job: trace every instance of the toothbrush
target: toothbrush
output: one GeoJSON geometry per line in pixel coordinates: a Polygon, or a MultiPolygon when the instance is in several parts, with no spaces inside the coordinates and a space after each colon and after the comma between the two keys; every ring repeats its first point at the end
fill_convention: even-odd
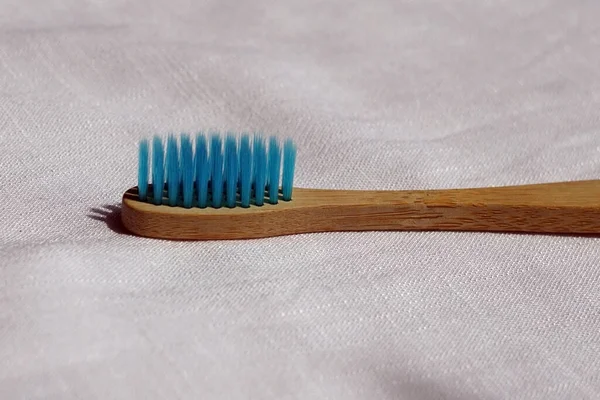
{"type": "Polygon", "coordinates": [[[194,141],[188,134],[178,138],[171,134],[166,140],[156,135],[152,141],[145,139],[139,143],[138,185],[126,191],[122,199],[122,221],[126,229],[135,234],[146,237],[177,240],[204,240],[253,239],[307,233],[351,231],[467,231],[545,234],[600,234],[600,180],[564,182],[498,187],[461,189],[378,191],[308,189],[293,187],[296,153],[296,145],[289,139],[281,143],[279,138],[228,134],[224,139],[217,134],[197,134],[194,141]]]}

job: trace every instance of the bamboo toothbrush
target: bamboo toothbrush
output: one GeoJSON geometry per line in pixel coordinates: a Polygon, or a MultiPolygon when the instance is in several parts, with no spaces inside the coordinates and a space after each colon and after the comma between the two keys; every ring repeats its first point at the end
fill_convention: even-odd
{"type": "Polygon", "coordinates": [[[225,140],[217,134],[205,136],[199,133],[193,141],[187,134],[178,139],[171,135],[165,141],[156,135],[152,141],[142,140],[139,147],[138,184],[123,194],[121,215],[124,226],[132,233],[147,237],[180,240],[205,240],[248,239],[307,233],[345,231],[408,231],[423,230],[544,233],[567,234],[600,234],[600,180],[579,181],[516,186],[445,190],[385,191],[330,190],[294,188],[293,183],[297,147],[289,139],[282,144],[274,137],[226,135],[225,140]]]}

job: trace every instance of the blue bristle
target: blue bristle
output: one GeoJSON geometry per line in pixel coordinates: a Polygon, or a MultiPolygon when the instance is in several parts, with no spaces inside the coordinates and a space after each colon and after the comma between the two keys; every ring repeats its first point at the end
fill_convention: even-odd
{"type": "Polygon", "coordinates": [[[180,192],[180,196],[182,196],[182,188],[181,188],[183,177],[183,166],[182,162],[183,162],[181,155],[182,144],[181,141],[186,134],[181,134],[180,137],[179,142],[179,146],[177,147],[178,151],[178,158],[179,162],[178,169],[179,175],[178,179],[180,184],[180,189],[179,187],[180,192]]]}
{"type": "Polygon", "coordinates": [[[212,192],[212,206],[219,209],[222,205],[223,199],[223,164],[222,141],[221,137],[217,134],[211,136],[211,151],[210,155],[212,171],[211,178],[212,186],[211,184],[212,192]]]}
{"type": "Polygon", "coordinates": [[[152,173],[153,195],[153,203],[157,205],[162,204],[163,191],[164,185],[164,151],[162,139],[158,136],[153,137],[152,162],[152,173]]]}
{"type": "Polygon", "coordinates": [[[270,178],[269,169],[269,158],[268,147],[268,143],[269,142],[265,141],[265,152],[266,156],[265,163],[265,190],[268,194],[269,182],[270,178]]]}
{"type": "Polygon", "coordinates": [[[235,207],[237,194],[238,172],[238,156],[236,138],[231,134],[227,136],[225,147],[226,169],[225,171],[226,181],[226,203],[227,207],[231,208],[235,207]]]}
{"type": "Polygon", "coordinates": [[[149,162],[149,144],[147,139],[141,140],[139,145],[138,164],[138,196],[141,201],[146,201],[147,199],[148,184],[149,162]]]}
{"type": "Polygon", "coordinates": [[[180,179],[179,156],[178,146],[176,136],[170,135],[167,140],[167,157],[166,161],[167,169],[167,194],[169,206],[176,206],[179,194],[180,179]]]}
{"type": "Polygon", "coordinates": [[[264,204],[265,190],[267,171],[267,156],[264,138],[258,134],[254,139],[254,178],[255,200],[256,205],[261,206],[264,204]]]}
{"type": "Polygon", "coordinates": [[[207,141],[205,136],[199,133],[196,138],[195,167],[196,165],[196,181],[198,196],[198,207],[204,208],[208,206],[208,195],[210,171],[207,147],[207,141]]]}
{"type": "Polygon", "coordinates": [[[249,136],[247,134],[243,133],[240,137],[240,142],[238,148],[238,190],[241,190],[241,177],[242,173],[241,164],[241,142],[245,136],[249,136]]]}
{"type": "Polygon", "coordinates": [[[280,145],[276,137],[271,137],[269,141],[269,148],[268,152],[269,156],[268,160],[269,190],[269,202],[272,204],[278,204],[279,186],[281,167],[281,150],[280,145]]]}
{"type": "MultiPolygon", "coordinates": [[[[226,188],[226,186],[228,178],[227,169],[228,171],[228,161],[229,161],[226,153],[227,143],[227,138],[228,138],[233,135],[231,134],[233,133],[228,133],[225,137],[225,139],[223,145],[223,178],[224,188],[226,188]]],[[[226,195],[224,191],[224,196],[226,199],[226,195]]]]}
{"type": "Polygon", "coordinates": [[[287,139],[284,143],[284,151],[282,179],[282,196],[284,201],[290,201],[292,197],[293,185],[293,180],[295,167],[296,153],[296,147],[291,139],[287,139]]]}
{"type": "Polygon", "coordinates": [[[191,208],[193,203],[194,183],[194,164],[192,143],[188,135],[182,135],[181,140],[181,164],[182,186],[183,207],[187,208],[191,208]]]}
{"type": "Polygon", "coordinates": [[[256,134],[253,135],[252,144],[252,170],[251,181],[252,187],[254,187],[256,182],[256,178],[257,174],[256,175],[257,163],[257,157],[258,151],[260,144],[261,136],[256,134]]]}
{"type": "Polygon", "coordinates": [[[242,207],[249,207],[250,203],[252,179],[252,151],[250,145],[250,139],[248,135],[244,135],[241,139],[240,144],[240,166],[239,170],[240,174],[240,199],[242,207]]]}

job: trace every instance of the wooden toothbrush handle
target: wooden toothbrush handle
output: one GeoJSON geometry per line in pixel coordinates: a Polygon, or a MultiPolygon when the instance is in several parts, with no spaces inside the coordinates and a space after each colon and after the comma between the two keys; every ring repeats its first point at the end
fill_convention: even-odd
{"type": "Polygon", "coordinates": [[[324,232],[386,230],[390,231],[427,230],[582,234],[600,234],[600,181],[573,182],[490,188],[421,191],[349,191],[294,188],[292,201],[271,205],[213,209],[156,206],[138,199],[137,188],[131,188],[123,196],[121,217],[124,225],[129,231],[142,236],[167,239],[192,240],[252,239],[294,234],[324,232]]]}
{"type": "Polygon", "coordinates": [[[318,231],[410,230],[476,231],[575,234],[600,234],[600,180],[515,186],[466,189],[415,191],[336,191],[299,189],[295,195],[297,212],[303,208],[298,206],[304,204],[306,213],[304,225],[318,231]]]}

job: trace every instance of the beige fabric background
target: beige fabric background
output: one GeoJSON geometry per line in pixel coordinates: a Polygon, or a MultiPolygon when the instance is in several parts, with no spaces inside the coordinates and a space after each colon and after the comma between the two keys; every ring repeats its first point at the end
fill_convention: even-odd
{"type": "Polygon", "coordinates": [[[600,5],[597,1],[507,0],[244,1],[6,0],[0,1],[0,250],[0,399],[600,399],[600,241],[594,238],[450,233],[405,233],[323,234],[243,242],[175,243],[137,238],[124,233],[117,222],[120,193],[135,183],[137,140],[148,135],[210,128],[259,130],[295,138],[299,146],[297,184],[306,187],[382,189],[467,187],[600,178],[600,5]]]}

